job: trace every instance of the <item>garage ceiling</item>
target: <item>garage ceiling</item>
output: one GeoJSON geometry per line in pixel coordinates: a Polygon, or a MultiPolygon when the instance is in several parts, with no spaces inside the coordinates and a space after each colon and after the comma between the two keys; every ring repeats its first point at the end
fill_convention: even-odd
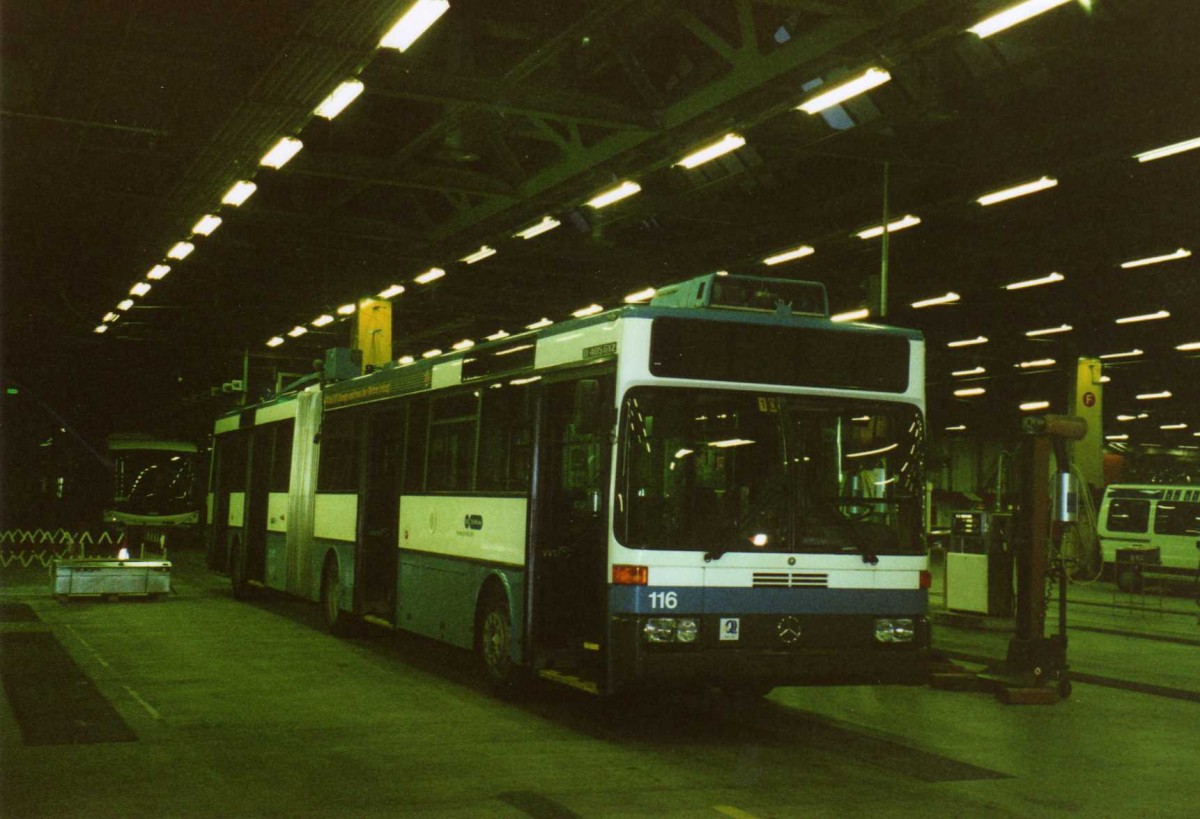
{"type": "Polygon", "coordinates": [[[1176,348],[1200,340],[1200,150],[1139,163],[1141,151],[1200,137],[1200,61],[1195,60],[1200,5],[1190,0],[1075,0],[985,39],[966,30],[1015,0],[459,0],[406,52],[376,46],[412,0],[173,1],[17,0],[3,4],[3,311],[5,372],[77,411],[109,395],[132,414],[196,403],[213,385],[241,375],[244,349],[256,365],[303,373],[326,347],[346,343],[348,321],[312,328],[313,318],[394,284],[395,353],[414,355],[598,304],[615,307],[626,294],[717,270],[823,281],[835,312],[869,307],[875,320],[883,242],[854,234],[883,220],[885,175],[889,217],[918,216],[921,224],[889,235],[887,322],[921,329],[930,341],[929,412],[934,427],[1015,428],[1021,401],[1044,400],[1065,411],[1066,366],[1080,355],[1141,354],[1106,360],[1105,430],[1139,443],[1200,444],[1200,353],[1176,348]],[[823,113],[806,114],[796,105],[870,68],[887,70],[892,80],[823,113]],[[744,137],[746,145],[692,171],[674,165],[682,156],[729,133],[744,137]],[[340,82],[361,80],[365,93],[331,121],[311,113],[340,82]],[[987,208],[975,201],[985,193],[1045,177],[1058,184],[987,208]],[[283,135],[303,140],[303,150],[280,169],[258,167],[262,155],[283,135]],[[625,179],[638,182],[640,193],[599,210],[584,203],[625,179]],[[172,270],[124,312],[116,304],[160,262],[172,270]],[[222,195],[240,179],[255,181],[257,191],[241,207],[220,206],[222,195]],[[802,259],[767,267],[763,258],[803,244],[815,251],[802,259]],[[1182,249],[1199,254],[1130,269],[1120,264],[1182,249]],[[527,241],[513,235],[547,216],[562,226],[527,241]],[[212,235],[192,237],[193,225],[206,213],[223,219],[212,235]],[[164,258],[176,241],[196,246],[182,262],[164,258]],[[958,301],[921,309],[909,305],[948,292],[958,301]],[[1015,290],[1004,286],[1054,274],[1063,280],[1015,290]],[[498,252],[472,265],[460,260],[485,244],[498,252]],[[413,278],[434,266],[447,275],[425,286],[413,278]],[[122,313],[102,335],[93,331],[109,311],[122,313]],[[1027,331],[1066,326],[1072,331],[1028,338],[1027,331]],[[1116,323],[1162,310],[1169,319],[1116,323]],[[973,386],[987,391],[972,398],[952,394],[973,386]],[[946,346],[981,335],[988,344],[946,346]],[[1170,399],[1137,399],[1165,389],[1170,399]]]}

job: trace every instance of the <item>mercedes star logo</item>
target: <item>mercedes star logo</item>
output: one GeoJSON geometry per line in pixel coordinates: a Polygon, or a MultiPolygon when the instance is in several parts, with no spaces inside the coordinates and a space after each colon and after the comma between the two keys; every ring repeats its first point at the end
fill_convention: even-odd
{"type": "Polygon", "coordinates": [[[794,616],[783,616],[778,622],[776,630],[779,637],[783,642],[791,644],[799,640],[802,635],[802,625],[800,619],[794,616]]]}

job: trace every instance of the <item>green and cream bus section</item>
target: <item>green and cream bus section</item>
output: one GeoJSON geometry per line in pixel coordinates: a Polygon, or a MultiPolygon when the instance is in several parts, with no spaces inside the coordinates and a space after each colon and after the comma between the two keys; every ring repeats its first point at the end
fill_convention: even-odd
{"type": "MultiPolygon", "coordinates": [[[[675,304],[628,307],[483,344],[470,349],[307,389],[219,419],[214,448],[212,542],[224,557],[238,594],[258,584],[318,601],[331,629],[359,617],[478,650],[495,682],[510,682],[522,667],[554,672],[610,691],[643,683],[720,684],[752,690],[805,682],[908,682],[920,677],[927,657],[927,558],[921,540],[924,342],[915,331],[829,322],[822,288],[818,308],[793,312],[773,298],[749,310],[675,304]]],[[[754,279],[707,284],[753,300],[764,291],[754,279]]],[[[703,286],[673,295],[681,302],[705,291],[703,286]]]]}
{"type": "Polygon", "coordinates": [[[1200,559],[1200,486],[1159,484],[1112,484],[1105,489],[1099,512],[1098,533],[1104,563],[1124,563],[1145,562],[1176,570],[1196,573],[1200,559]]]}

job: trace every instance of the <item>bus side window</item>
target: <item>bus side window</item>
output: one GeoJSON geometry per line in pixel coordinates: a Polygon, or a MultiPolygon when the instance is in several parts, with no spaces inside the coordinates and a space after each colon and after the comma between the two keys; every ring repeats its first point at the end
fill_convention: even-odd
{"type": "Polygon", "coordinates": [[[271,470],[268,491],[273,492],[288,492],[290,484],[290,474],[292,458],[292,449],[294,430],[294,421],[289,419],[274,426],[273,435],[273,448],[271,460],[271,470]]]}
{"type": "Polygon", "coordinates": [[[427,397],[422,396],[413,400],[410,406],[408,421],[408,441],[406,451],[403,489],[408,493],[419,493],[425,490],[425,470],[428,427],[429,401],[427,397]]]}
{"type": "Polygon", "coordinates": [[[428,491],[470,491],[472,487],[475,456],[476,431],[478,422],[478,393],[473,392],[433,399],[429,436],[427,485],[428,491]]]}
{"type": "Polygon", "coordinates": [[[356,491],[358,487],[358,448],[355,433],[354,417],[343,412],[327,415],[322,426],[317,486],[317,492],[349,492],[356,491]]]}
{"type": "Polygon", "coordinates": [[[532,449],[532,390],[526,385],[501,385],[496,384],[484,390],[478,462],[477,490],[489,492],[528,491],[532,449]]]}
{"type": "Polygon", "coordinates": [[[1138,533],[1145,533],[1149,522],[1150,502],[1146,500],[1113,498],[1110,502],[1105,524],[1109,530],[1115,532],[1138,533]]]}

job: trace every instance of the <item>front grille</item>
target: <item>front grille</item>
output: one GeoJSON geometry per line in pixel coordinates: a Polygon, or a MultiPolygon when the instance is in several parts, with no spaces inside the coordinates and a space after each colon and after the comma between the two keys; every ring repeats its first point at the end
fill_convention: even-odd
{"type": "Polygon", "coordinates": [[[757,588],[828,588],[828,577],[827,573],[805,572],[754,572],[752,579],[752,587],[757,588]]]}

